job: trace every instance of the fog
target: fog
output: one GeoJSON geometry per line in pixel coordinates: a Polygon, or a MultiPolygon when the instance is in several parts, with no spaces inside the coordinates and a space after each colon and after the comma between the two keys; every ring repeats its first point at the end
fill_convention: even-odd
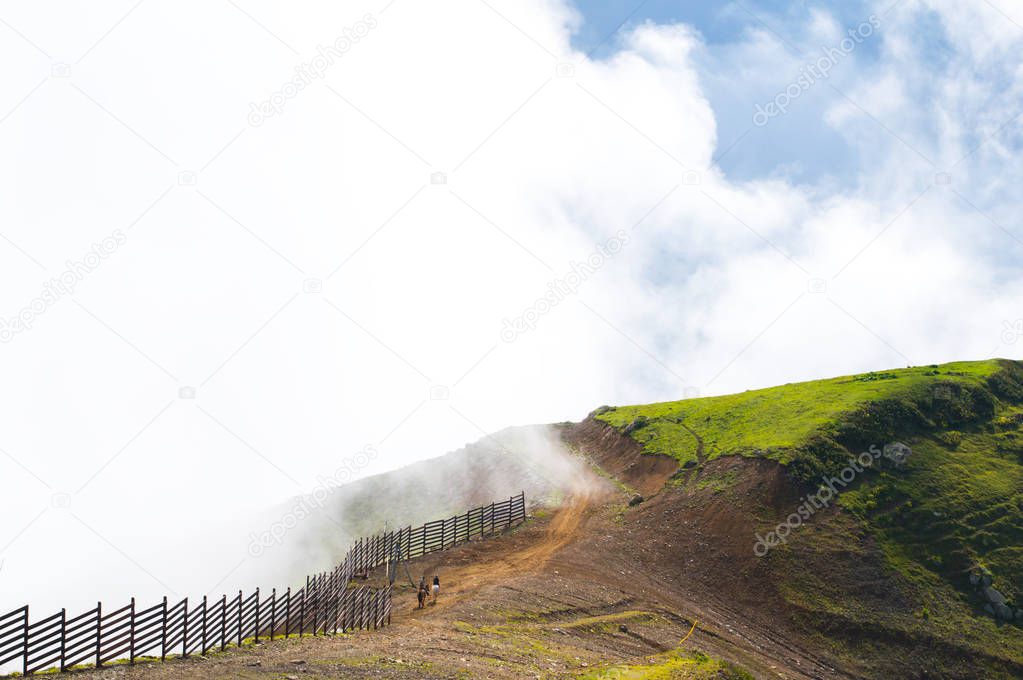
{"type": "MultiPolygon", "coordinates": [[[[793,182],[783,170],[751,181],[732,181],[716,163],[733,143],[760,144],[770,125],[741,141],[720,139],[709,93],[728,78],[783,89],[802,64],[767,30],[754,30],[726,46],[708,45],[686,25],[626,25],[606,58],[591,58],[571,46],[580,15],[560,0],[417,3],[116,3],[7,6],[0,14],[0,341],[0,613],[27,603],[44,611],[130,597],[193,596],[298,579],[307,564],[325,566],[358,523],[329,504],[255,560],[250,542],[331,478],[342,483],[423,461],[513,425],[578,420],[597,405],[660,401],[894,366],[1013,354],[1022,287],[1011,226],[1019,213],[1013,140],[996,134],[1021,104],[998,70],[1020,48],[1020,35],[951,2],[904,3],[881,21],[868,65],[850,53],[831,78],[849,98],[805,99],[828,129],[862,152],[852,181],[793,182]],[[956,27],[940,70],[912,39],[914,22],[925,16],[956,27]]],[[[802,50],[840,42],[846,31],[821,11],[793,28],[802,50]]],[[[460,488],[455,471],[432,479],[429,464],[411,488],[460,488]]],[[[524,485],[515,475],[489,479],[487,492],[506,498],[524,485]]],[[[548,464],[548,439],[509,446],[548,464]]],[[[456,494],[429,507],[447,514],[472,497],[456,494]]],[[[430,520],[396,506],[392,523],[430,520]]]]}

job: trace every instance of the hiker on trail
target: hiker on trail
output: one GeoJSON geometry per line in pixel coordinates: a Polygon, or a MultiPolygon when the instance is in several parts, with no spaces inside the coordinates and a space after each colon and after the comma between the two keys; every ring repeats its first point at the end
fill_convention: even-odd
{"type": "Polygon", "coordinates": [[[424,608],[427,597],[428,592],[426,583],[426,579],[425,574],[421,579],[419,583],[417,595],[418,603],[418,609],[424,608]]]}
{"type": "Polygon", "coordinates": [[[439,576],[435,575],[433,579],[432,592],[434,605],[436,603],[440,588],[440,583],[439,576]]]}

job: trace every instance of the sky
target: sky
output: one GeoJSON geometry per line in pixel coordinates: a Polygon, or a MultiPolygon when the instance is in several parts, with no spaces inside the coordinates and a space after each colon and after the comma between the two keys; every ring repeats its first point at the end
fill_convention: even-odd
{"type": "Polygon", "coordinates": [[[1023,11],[1002,0],[811,3],[666,3],[464,0],[271,3],[261,0],[0,4],[0,470],[0,612],[22,605],[83,607],[99,598],[218,592],[291,578],[248,554],[246,537],[266,526],[284,499],[444,453],[510,425],[581,419],[596,406],[688,398],[876,369],[1018,354],[1023,327],[1019,180],[1023,11]]]}

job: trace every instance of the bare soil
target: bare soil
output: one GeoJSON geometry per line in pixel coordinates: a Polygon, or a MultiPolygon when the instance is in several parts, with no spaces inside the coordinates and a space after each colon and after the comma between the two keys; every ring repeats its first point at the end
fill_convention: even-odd
{"type": "MultiPolygon", "coordinates": [[[[437,602],[417,610],[415,589],[401,568],[395,590],[392,626],[346,635],[272,641],[205,657],[84,672],[82,678],[208,679],[237,678],[562,678],[614,663],[641,663],[650,656],[677,649],[698,650],[746,669],[753,677],[802,679],[879,677],[866,663],[843,657],[822,637],[811,636],[781,593],[782,586],[766,561],[754,556],[755,535],[766,517],[783,516],[799,501],[779,466],[769,461],[722,457],[682,476],[673,460],[639,453],[636,443],[591,420],[564,429],[564,440],[603,469],[578,478],[557,510],[535,512],[525,524],[502,535],[423,558],[408,565],[412,580],[439,574],[442,586],[437,602]],[[711,475],[729,475],[728,492],[700,480],[711,475]],[[627,503],[636,489],[647,498],[633,508],[627,503]]],[[[871,584],[872,598],[881,601],[900,596],[882,578],[871,584]]],[[[870,557],[860,560],[868,574],[873,567],[870,557]]],[[[928,677],[907,672],[903,677],[928,677]]]]}

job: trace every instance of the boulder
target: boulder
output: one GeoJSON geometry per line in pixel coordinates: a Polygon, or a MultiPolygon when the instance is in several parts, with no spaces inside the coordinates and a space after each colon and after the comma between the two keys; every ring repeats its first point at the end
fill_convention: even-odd
{"type": "Polygon", "coordinates": [[[1005,621],[1011,621],[1014,615],[1012,608],[1004,604],[995,604],[993,607],[996,618],[1005,621]]]}
{"type": "Polygon", "coordinates": [[[625,427],[623,432],[627,435],[647,425],[649,420],[644,416],[638,416],[627,426],[625,427]]]}
{"type": "Polygon", "coordinates": [[[983,589],[982,593],[987,601],[994,605],[1005,605],[1006,599],[1002,593],[993,587],[988,586],[983,589]]]}
{"type": "Polygon", "coordinates": [[[629,502],[629,506],[632,507],[641,504],[646,499],[641,495],[637,494],[631,497],[629,502]]]}

